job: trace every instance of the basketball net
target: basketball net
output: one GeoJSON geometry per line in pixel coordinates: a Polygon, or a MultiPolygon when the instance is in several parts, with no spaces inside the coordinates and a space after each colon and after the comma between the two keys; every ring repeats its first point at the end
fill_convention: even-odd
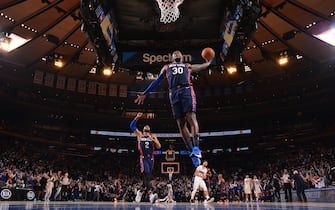
{"type": "Polygon", "coordinates": [[[174,22],[179,18],[180,12],[178,7],[182,4],[184,0],[156,0],[158,4],[161,11],[160,23],[161,22],[165,24],[169,23],[174,22]]]}

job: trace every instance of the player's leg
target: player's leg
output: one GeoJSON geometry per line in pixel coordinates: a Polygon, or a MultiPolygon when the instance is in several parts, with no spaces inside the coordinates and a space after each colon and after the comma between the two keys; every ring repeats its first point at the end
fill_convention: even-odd
{"type": "Polygon", "coordinates": [[[178,127],[180,133],[188,151],[191,152],[192,150],[192,143],[190,139],[190,133],[186,125],[186,122],[185,115],[182,108],[182,104],[179,97],[178,90],[177,90],[170,92],[169,95],[171,105],[171,109],[174,117],[176,120],[178,127]]]}
{"type": "Polygon", "coordinates": [[[193,139],[192,137],[193,143],[192,154],[197,157],[199,158],[203,157],[201,156],[201,152],[199,146],[199,128],[198,123],[197,121],[195,112],[190,112],[186,113],[186,118],[188,122],[190,125],[193,137],[193,139]]]}
{"type": "Polygon", "coordinates": [[[192,202],[193,204],[194,200],[196,193],[200,186],[200,179],[196,177],[194,177],[193,189],[191,193],[191,197],[190,202],[192,202]]]}
{"type": "MultiPolygon", "coordinates": [[[[183,94],[179,92],[179,94],[175,94],[171,95],[170,93],[170,99],[172,111],[175,119],[176,119],[179,131],[185,144],[188,151],[192,152],[193,147],[191,139],[189,130],[187,126],[186,116],[187,111],[185,111],[185,102],[184,104],[185,99],[184,96],[180,98],[179,95],[183,95],[183,94]]],[[[199,158],[198,157],[194,157],[192,156],[191,158],[193,163],[195,167],[199,166],[201,162],[199,158]]],[[[192,103],[188,100],[189,105],[186,104],[186,106],[190,107],[192,103]]],[[[185,97],[190,99],[191,97],[185,97]]],[[[190,96],[190,92],[189,91],[189,96],[190,96]]],[[[182,89],[178,90],[181,91],[181,90],[182,89]]]]}
{"type": "Polygon", "coordinates": [[[184,114],[185,112],[186,118],[191,128],[191,131],[193,136],[192,142],[193,140],[192,156],[197,156],[195,157],[201,158],[201,152],[199,148],[199,128],[198,123],[196,117],[196,98],[195,93],[192,86],[184,89],[183,97],[182,102],[183,110],[184,114]]]}
{"type": "Polygon", "coordinates": [[[182,138],[188,151],[191,152],[192,150],[193,145],[192,144],[190,136],[190,133],[186,125],[186,121],[185,117],[181,117],[176,119],[179,131],[182,136],[182,138]]]}
{"type": "Polygon", "coordinates": [[[144,166],[144,174],[143,172],[144,177],[143,184],[147,191],[148,190],[150,189],[150,184],[151,176],[152,166],[151,161],[153,160],[149,160],[144,158],[144,162],[143,160],[144,166]]]}
{"type": "MultiPolygon", "coordinates": [[[[189,131],[186,125],[186,120],[183,116],[182,118],[178,118],[177,121],[178,127],[180,132],[182,136],[182,138],[185,144],[187,149],[190,153],[190,156],[193,163],[195,167],[198,167],[201,163],[201,159],[200,161],[199,156],[193,155],[194,153],[193,154],[194,147],[192,146],[192,142],[191,140],[189,131]]],[[[200,151],[196,153],[196,154],[200,154],[201,157],[201,153],[200,150],[198,149],[200,151]]]]}
{"type": "Polygon", "coordinates": [[[200,185],[199,183],[199,187],[203,190],[203,194],[205,198],[204,203],[206,203],[213,202],[214,200],[214,198],[210,198],[209,194],[208,189],[204,180],[201,180],[200,185]]]}

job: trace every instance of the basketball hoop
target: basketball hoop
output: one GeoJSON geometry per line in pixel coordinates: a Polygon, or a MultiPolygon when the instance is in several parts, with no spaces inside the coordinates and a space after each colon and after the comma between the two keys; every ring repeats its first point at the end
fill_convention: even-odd
{"type": "Polygon", "coordinates": [[[169,23],[174,22],[179,18],[180,12],[178,7],[182,4],[184,0],[156,0],[158,4],[161,11],[160,23],[161,22],[165,24],[169,23]]]}

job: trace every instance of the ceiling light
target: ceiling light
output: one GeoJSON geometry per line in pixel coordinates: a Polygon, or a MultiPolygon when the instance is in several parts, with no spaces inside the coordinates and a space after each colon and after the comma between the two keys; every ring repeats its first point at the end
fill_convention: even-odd
{"type": "Polygon", "coordinates": [[[0,35],[0,48],[4,51],[9,52],[21,46],[30,40],[31,39],[26,39],[13,33],[9,34],[11,35],[5,34],[0,35]]]}
{"type": "Polygon", "coordinates": [[[55,59],[54,62],[54,66],[59,67],[57,68],[62,68],[64,66],[64,62],[63,61],[59,59],[55,59]]]}
{"type": "Polygon", "coordinates": [[[329,29],[319,34],[315,35],[314,36],[331,45],[335,46],[335,29],[334,27],[330,27],[329,29]]]}
{"type": "Polygon", "coordinates": [[[107,67],[103,69],[103,75],[106,76],[111,76],[112,74],[113,73],[111,68],[109,67],[107,67]]]}
{"type": "Polygon", "coordinates": [[[281,65],[282,66],[287,64],[288,62],[288,57],[286,56],[282,56],[284,57],[280,57],[278,60],[279,65],[281,65]]]}
{"type": "Polygon", "coordinates": [[[227,68],[227,72],[230,74],[233,74],[237,72],[237,70],[236,66],[230,66],[227,68]]]}

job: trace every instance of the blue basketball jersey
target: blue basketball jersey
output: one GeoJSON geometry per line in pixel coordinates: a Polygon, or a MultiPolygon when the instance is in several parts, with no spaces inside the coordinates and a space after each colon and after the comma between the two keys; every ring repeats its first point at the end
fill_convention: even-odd
{"type": "Polygon", "coordinates": [[[183,87],[191,85],[190,76],[190,72],[187,65],[189,64],[179,63],[170,63],[172,64],[168,64],[168,67],[166,72],[166,76],[168,81],[169,87],[171,89],[178,87],[183,87]]]}
{"type": "Polygon", "coordinates": [[[138,148],[141,156],[148,157],[148,158],[152,158],[154,149],[154,143],[150,138],[149,136],[142,136],[140,141],[139,142],[138,148]]]}

